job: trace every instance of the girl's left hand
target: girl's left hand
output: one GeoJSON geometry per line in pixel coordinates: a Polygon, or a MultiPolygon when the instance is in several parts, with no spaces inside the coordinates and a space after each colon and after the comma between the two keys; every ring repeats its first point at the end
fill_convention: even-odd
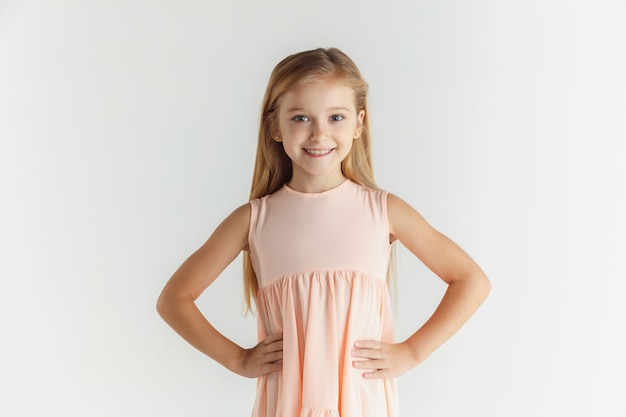
{"type": "Polygon", "coordinates": [[[352,353],[353,358],[361,358],[363,359],[353,361],[353,367],[360,369],[368,369],[373,371],[363,373],[363,377],[368,379],[385,378],[393,378],[401,375],[418,364],[414,354],[406,343],[390,344],[373,340],[363,340],[355,343],[352,353]]]}

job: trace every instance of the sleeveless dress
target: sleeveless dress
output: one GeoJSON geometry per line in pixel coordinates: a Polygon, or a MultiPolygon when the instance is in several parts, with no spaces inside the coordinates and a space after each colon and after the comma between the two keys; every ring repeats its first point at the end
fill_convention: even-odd
{"type": "Polygon", "coordinates": [[[390,253],[389,228],[387,213],[387,191],[369,189],[347,180],[337,187],[321,193],[309,194],[296,191],[285,185],[273,194],[251,201],[251,218],[248,238],[251,258],[259,286],[257,297],[258,335],[259,341],[271,334],[283,332],[283,370],[258,377],[256,398],[252,417],[397,417],[395,379],[365,379],[361,375],[368,370],[353,368],[351,351],[355,341],[369,339],[393,343],[393,318],[386,278],[390,253]]]}

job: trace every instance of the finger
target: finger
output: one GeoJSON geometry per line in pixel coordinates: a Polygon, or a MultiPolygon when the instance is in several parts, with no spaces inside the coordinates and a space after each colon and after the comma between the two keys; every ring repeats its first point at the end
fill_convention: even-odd
{"type": "Polygon", "coordinates": [[[354,347],[357,348],[377,349],[381,349],[382,348],[384,344],[382,342],[375,340],[360,340],[355,342],[354,347]]]}
{"type": "Polygon", "coordinates": [[[268,345],[262,345],[262,344],[258,346],[258,349],[261,354],[265,354],[269,353],[278,352],[283,350],[283,345],[282,341],[278,341],[268,345]]]}
{"type": "Polygon", "coordinates": [[[370,359],[382,359],[385,357],[385,353],[381,350],[377,349],[370,349],[362,348],[360,349],[352,349],[352,356],[355,357],[370,359]]]}
{"type": "Polygon", "coordinates": [[[386,366],[384,362],[379,360],[358,360],[352,362],[354,368],[363,369],[377,370],[381,369],[386,368],[386,366]]]}
{"type": "Polygon", "coordinates": [[[265,363],[273,363],[278,361],[282,361],[283,356],[282,351],[278,351],[280,352],[273,352],[266,354],[262,357],[262,362],[265,363]]]}
{"type": "Polygon", "coordinates": [[[283,341],[281,340],[277,341],[276,341],[266,346],[266,349],[270,351],[276,351],[283,350],[283,341]]]}
{"type": "Polygon", "coordinates": [[[362,377],[366,379],[374,379],[391,378],[393,377],[392,373],[387,369],[378,369],[370,372],[366,372],[362,374],[362,377]]]}
{"type": "Polygon", "coordinates": [[[262,367],[261,370],[261,375],[263,375],[282,370],[282,362],[277,362],[275,363],[267,364],[262,367]]]}
{"type": "Polygon", "coordinates": [[[282,337],[282,333],[275,333],[266,337],[262,342],[265,346],[266,345],[273,343],[277,341],[282,341],[283,335],[282,337]]]}

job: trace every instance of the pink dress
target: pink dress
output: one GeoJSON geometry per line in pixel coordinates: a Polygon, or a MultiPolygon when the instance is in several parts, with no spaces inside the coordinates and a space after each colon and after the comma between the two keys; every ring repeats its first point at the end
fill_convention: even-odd
{"type": "Polygon", "coordinates": [[[395,379],[366,380],[361,374],[366,370],[353,368],[351,350],[356,340],[372,339],[393,343],[393,319],[386,279],[390,250],[386,191],[371,190],[347,180],[336,188],[317,194],[302,193],[285,186],[273,194],[252,201],[249,240],[250,253],[259,284],[257,300],[258,336],[260,341],[272,333],[283,332],[283,369],[258,378],[253,417],[397,417],[395,379]]]}

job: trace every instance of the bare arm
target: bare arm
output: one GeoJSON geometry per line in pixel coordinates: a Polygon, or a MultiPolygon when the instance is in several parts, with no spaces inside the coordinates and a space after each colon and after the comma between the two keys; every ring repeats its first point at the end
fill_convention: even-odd
{"type": "Polygon", "coordinates": [[[250,215],[250,206],[247,204],[238,208],[221,223],[203,246],[190,256],[179,268],[170,279],[162,291],[157,302],[157,311],[172,328],[189,343],[230,370],[243,376],[254,377],[280,369],[282,356],[282,335],[272,335],[251,349],[244,349],[227,338],[219,332],[209,323],[196,306],[195,301],[200,295],[238,255],[242,250],[246,249],[250,215]]]}
{"type": "Polygon", "coordinates": [[[461,328],[464,323],[472,316],[487,296],[491,287],[490,282],[482,270],[465,252],[449,239],[429,225],[421,215],[409,205],[391,193],[388,198],[388,213],[390,225],[391,240],[398,240],[447,284],[448,288],[438,307],[426,323],[405,341],[394,345],[390,345],[374,341],[359,341],[355,347],[354,356],[368,359],[355,362],[355,367],[376,370],[372,372],[368,372],[363,375],[370,378],[386,378],[400,375],[420,363],[461,328]]]}

